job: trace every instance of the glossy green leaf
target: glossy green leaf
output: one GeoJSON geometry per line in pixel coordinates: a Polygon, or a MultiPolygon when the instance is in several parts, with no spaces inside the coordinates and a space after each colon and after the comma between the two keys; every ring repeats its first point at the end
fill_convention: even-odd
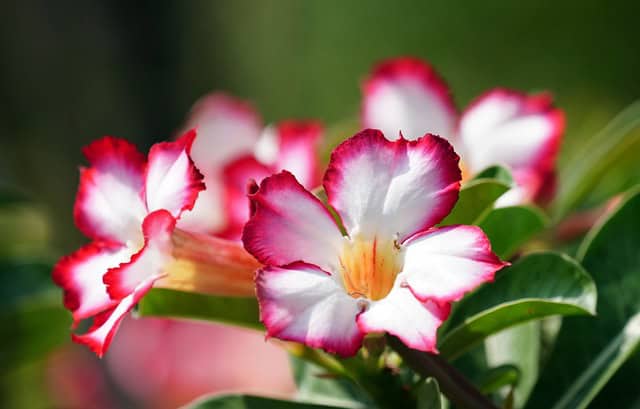
{"type": "Polygon", "coordinates": [[[494,282],[485,285],[475,292],[461,301],[454,310],[450,319],[440,338],[440,351],[443,357],[454,359],[474,345],[489,336],[509,327],[532,320],[554,315],[594,315],[596,302],[596,289],[592,279],[577,262],[565,255],[551,252],[542,252],[528,255],[500,272],[494,282]]]}
{"type": "Polygon", "coordinates": [[[512,185],[514,181],[513,180],[511,173],[508,169],[502,166],[497,165],[495,166],[491,166],[485,169],[476,175],[473,179],[477,180],[480,179],[492,179],[497,180],[504,183],[508,185],[512,185]]]}
{"type": "MultiPolygon", "coordinates": [[[[597,314],[595,318],[573,318],[564,320],[548,362],[532,395],[528,407],[535,408],[557,401],[583,372],[587,371],[596,356],[603,351],[616,336],[621,333],[629,320],[640,311],[640,189],[636,189],[627,195],[623,201],[607,218],[602,220],[589,232],[578,253],[583,265],[591,274],[598,288],[599,298],[597,314]]],[[[632,356],[596,397],[590,408],[607,407],[615,400],[617,407],[628,407],[633,401],[633,397],[627,392],[636,386],[640,375],[640,354],[632,356]]]]}
{"type": "Polygon", "coordinates": [[[513,255],[520,247],[544,229],[548,221],[546,216],[538,208],[531,206],[513,206],[493,209],[478,223],[489,238],[494,252],[503,259],[507,259],[513,255]]]}
{"type": "Polygon", "coordinates": [[[186,406],[187,409],[310,409],[333,408],[337,406],[329,406],[307,403],[275,399],[249,395],[226,395],[201,398],[186,406]]]}
{"type": "Polygon", "coordinates": [[[309,402],[324,403],[343,407],[358,408],[372,407],[373,403],[365,392],[360,389],[350,381],[341,377],[332,376],[325,370],[318,366],[291,355],[290,360],[297,389],[296,398],[301,401],[309,402]]]}
{"type": "Polygon", "coordinates": [[[553,205],[554,214],[559,218],[578,205],[599,182],[603,175],[611,171],[611,168],[616,166],[619,157],[626,153],[627,147],[637,142],[638,135],[630,132],[640,126],[640,101],[636,101],[620,113],[603,129],[582,145],[582,149],[573,154],[573,159],[566,163],[560,175],[560,184],[562,188],[558,193],[553,205]]]}
{"type": "MultiPolygon", "coordinates": [[[[619,335],[613,339],[601,353],[597,356],[593,362],[572,385],[556,405],[552,409],[586,409],[594,398],[622,365],[634,354],[640,350],[640,313],[632,317],[619,335]]],[[[628,393],[636,393],[631,391],[628,393]]]]}
{"type": "Polygon", "coordinates": [[[255,329],[262,330],[263,326],[259,321],[259,311],[256,299],[247,297],[231,297],[211,296],[165,289],[152,289],[141,301],[138,306],[138,314],[144,316],[154,316],[214,321],[255,329]]]}
{"type": "Polygon", "coordinates": [[[518,372],[518,381],[513,383],[510,391],[501,390],[503,397],[505,392],[511,392],[513,396],[513,405],[517,408],[523,407],[536,382],[539,373],[540,351],[540,321],[530,321],[502,331],[486,339],[485,344],[486,357],[488,364],[499,368],[508,367],[516,368],[518,372]]]}
{"type": "Polygon", "coordinates": [[[455,206],[451,212],[441,223],[442,225],[463,224],[473,224],[484,216],[492,207],[494,202],[509,189],[510,185],[499,179],[493,179],[484,178],[480,179],[474,179],[464,184],[460,191],[459,198],[455,206]]]}
{"type": "Polygon", "coordinates": [[[420,384],[416,390],[417,402],[417,409],[443,409],[443,405],[442,398],[439,387],[437,381],[433,378],[428,378],[420,384]]]}
{"type": "Polygon", "coordinates": [[[481,392],[488,394],[495,392],[506,386],[515,386],[518,382],[520,378],[520,372],[517,366],[507,364],[491,368],[480,377],[476,382],[481,392]]]}

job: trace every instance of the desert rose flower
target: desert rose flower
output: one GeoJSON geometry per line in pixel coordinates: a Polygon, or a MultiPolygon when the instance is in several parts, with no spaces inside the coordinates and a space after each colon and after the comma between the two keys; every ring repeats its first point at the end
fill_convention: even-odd
{"type": "Polygon", "coordinates": [[[344,356],[356,354],[365,334],[386,332],[397,336],[412,348],[436,353],[436,330],[449,315],[451,304],[482,283],[492,280],[496,271],[505,265],[491,250],[489,241],[480,228],[473,226],[434,227],[450,212],[458,197],[461,175],[456,154],[450,144],[442,138],[429,134],[411,141],[402,138],[390,142],[380,131],[368,129],[345,141],[333,151],[323,183],[329,203],[342,222],[337,223],[327,207],[300,184],[292,174],[285,172],[266,178],[250,195],[253,213],[243,232],[243,242],[247,250],[266,266],[257,273],[256,281],[261,317],[269,336],[299,342],[344,356]]]}
{"type": "Polygon", "coordinates": [[[198,137],[193,144],[191,156],[197,168],[202,172],[207,189],[201,193],[194,209],[184,214],[178,225],[190,231],[206,233],[231,239],[239,239],[244,223],[250,218],[246,192],[247,181],[252,179],[259,181],[267,176],[285,169],[293,173],[306,188],[314,188],[320,183],[320,174],[317,153],[318,146],[323,130],[317,121],[285,121],[269,127],[264,126],[259,115],[250,104],[222,93],[212,93],[203,97],[195,104],[187,121],[186,128],[198,128],[198,137]]]}
{"type": "Polygon", "coordinates": [[[400,131],[406,139],[413,140],[428,132],[447,138],[461,155],[464,177],[472,176],[490,165],[501,164],[511,168],[516,185],[499,199],[497,204],[501,206],[546,200],[553,192],[555,162],[564,129],[564,113],[553,106],[551,97],[547,94],[527,95],[517,91],[502,89],[491,90],[472,102],[460,116],[447,86],[437,73],[427,63],[415,58],[399,58],[381,62],[374,70],[363,86],[362,122],[364,127],[381,129],[388,138],[397,139],[400,131]]]}
{"type": "Polygon", "coordinates": [[[83,150],[91,166],[81,169],[80,184],[74,210],[75,221],[80,230],[94,241],[62,259],[54,266],[53,279],[64,291],[64,305],[71,311],[75,324],[84,319],[93,318],[93,325],[84,335],[72,334],[74,341],[88,345],[99,357],[104,353],[125,314],[153,287],[163,287],[225,295],[249,294],[253,292],[252,275],[259,264],[237,243],[179,229],[176,224],[183,212],[192,208],[198,195],[204,188],[202,177],[188,155],[195,136],[195,132],[189,132],[175,142],[159,143],[151,147],[147,161],[133,145],[122,139],[106,137],[92,143],[83,150]]]}

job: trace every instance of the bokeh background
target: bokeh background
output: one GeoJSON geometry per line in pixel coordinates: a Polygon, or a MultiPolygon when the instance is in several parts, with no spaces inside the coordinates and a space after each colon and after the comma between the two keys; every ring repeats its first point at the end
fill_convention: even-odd
{"type": "MultiPolygon", "coordinates": [[[[568,127],[560,161],[561,175],[569,174],[582,146],[621,109],[640,97],[640,43],[638,33],[639,2],[631,1],[393,1],[283,0],[261,1],[92,1],[4,0],[0,6],[0,185],[5,193],[0,198],[0,325],[0,406],[10,408],[87,408],[174,407],[207,390],[247,390],[286,396],[292,389],[284,355],[262,341],[261,335],[202,324],[188,324],[146,319],[126,322],[106,360],[100,361],[82,348],[68,343],[69,319],[49,279],[50,263],[84,242],[73,226],[72,211],[82,146],[102,135],[120,136],[136,142],[142,150],[175,134],[194,100],[212,90],[223,90],[252,101],[267,122],[290,118],[317,118],[326,123],[334,137],[346,137],[359,113],[360,83],[374,62],[387,57],[413,55],[428,59],[448,81],[460,108],[490,87],[503,86],[531,91],[550,90],[567,114],[568,127]]],[[[629,146],[620,160],[636,165],[605,178],[583,207],[639,181],[639,143],[629,146]]]]}

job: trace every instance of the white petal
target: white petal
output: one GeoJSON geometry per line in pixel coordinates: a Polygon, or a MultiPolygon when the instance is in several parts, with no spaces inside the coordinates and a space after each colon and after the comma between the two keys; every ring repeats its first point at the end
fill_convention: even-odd
{"type": "Polygon", "coordinates": [[[327,351],[345,356],[354,355],[360,347],[362,340],[362,335],[356,323],[356,318],[360,311],[357,300],[346,294],[341,286],[327,273],[312,265],[301,263],[296,263],[283,267],[267,267],[259,271],[256,281],[258,298],[260,303],[261,319],[268,331],[268,335],[282,339],[300,342],[315,348],[322,348],[327,351]]]}

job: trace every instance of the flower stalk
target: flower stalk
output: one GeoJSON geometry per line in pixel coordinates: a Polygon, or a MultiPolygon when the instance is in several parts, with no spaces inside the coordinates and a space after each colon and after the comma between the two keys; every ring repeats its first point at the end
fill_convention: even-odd
{"type": "Polygon", "coordinates": [[[436,379],[443,394],[453,403],[458,407],[466,409],[499,409],[485,396],[462,374],[443,359],[437,355],[426,353],[409,348],[395,336],[387,335],[388,344],[398,353],[412,370],[424,377],[432,377],[436,379]]]}

